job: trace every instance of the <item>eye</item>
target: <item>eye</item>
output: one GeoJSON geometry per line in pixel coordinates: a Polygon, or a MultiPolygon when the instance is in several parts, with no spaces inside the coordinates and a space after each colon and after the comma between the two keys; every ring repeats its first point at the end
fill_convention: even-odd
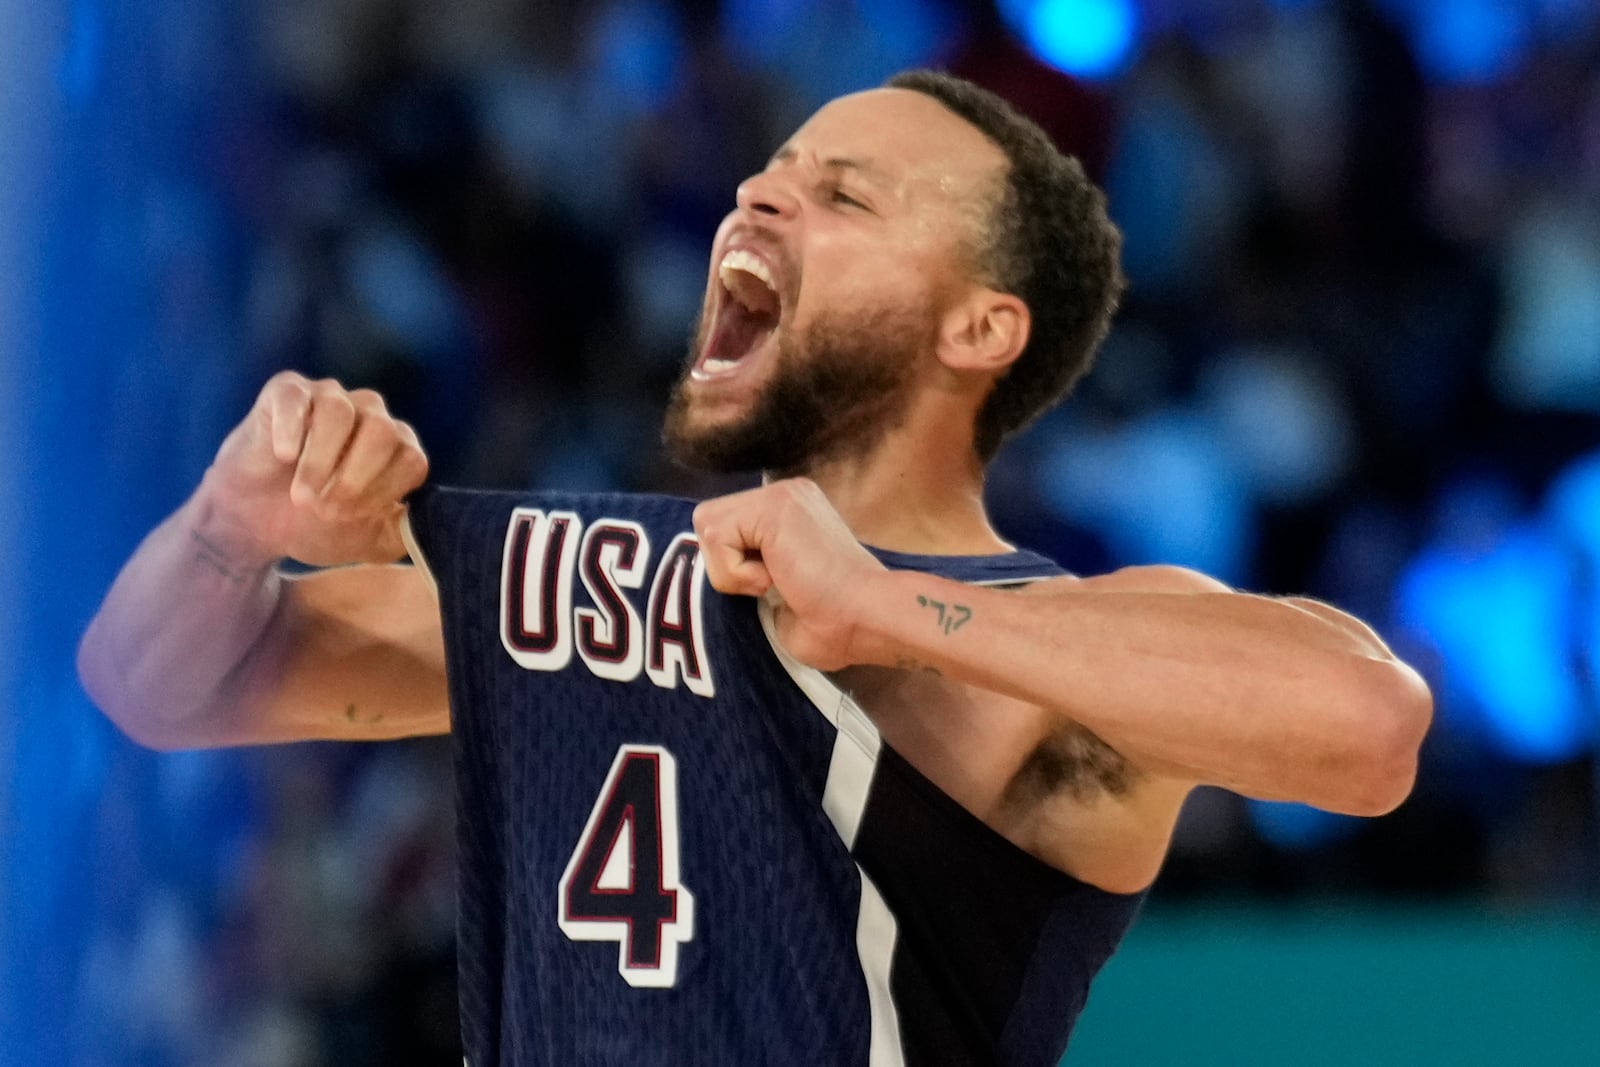
{"type": "Polygon", "coordinates": [[[831,203],[863,210],[871,210],[866,205],[848,194],[840,186],[831,186],[828,190],[828,198],[831,203]]]}

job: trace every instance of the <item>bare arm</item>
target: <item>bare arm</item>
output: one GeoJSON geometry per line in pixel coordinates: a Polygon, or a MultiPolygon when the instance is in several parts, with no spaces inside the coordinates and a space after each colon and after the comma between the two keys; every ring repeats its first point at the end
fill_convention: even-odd
{"type": "Polygon", "coordinates": [[[424,477],[427,465],[408,427],[389,417],[376,396],[282,374],[267,385],[252,412],[229,437],[196,494],[144,540],[117,578],[79,646],[79,674],[92,698],[132,738],[155,748],[185,748],[309,739],[379,739],[448,730],[442,645],[436,605],[425,579],[408,567],[371,564],[403,555],[397,531],[401,497],[424,477]],[[278,562],[288,556],[319,564],[356,563],[294,579],[279,573],[278,562]]]}
{"type": "Polygon", "coordinates": [[[1029,701],[1088,728],[1141,769],[1169,781],[1217,784],[1251,796],[1298,800],[1341,812],[1374,814],[1394,808],[1412,787],[1418,748],[1431,716],[1431,695],[1417,674],[1393,656],[1364,625],[1326,605],[1241,594],[1200,575],[1174,568],[1136,568],[1093,579],[1053,583],[1034,594],[977,588],[922,574],[888,572],[858,546],[813,485],[789,481],[703,505],[697,516],[710,577],[719,590],[760,595],[775,586],[788,606],[780,616],[780,636],[797,656],[825,670],[853,663],[889,665],[915,660],[952,678],[1029,701]]]}
{"type": "Polygon", "coordinates": [[[910,656],[924,661],[954,677],[1051,708],[1090,729],[1136,765],[1167,778],[1217,785],[1260,798],[1296,800],[1351,814],[1376,814],[1392,809],[1411,791],[1418,748],[1431,716],[1431,697],[1419,676],[1349,622],[1331,619],[1332,608],[1234,592],[1198,575],[1163,567],[1157,576],[1136,568],[1092,579],[1052,583],[1032,595],[964,586],[921,574],[885,574],[874,585],[874,599],[864,602],[858,634],[862,657],[910,656]]]}

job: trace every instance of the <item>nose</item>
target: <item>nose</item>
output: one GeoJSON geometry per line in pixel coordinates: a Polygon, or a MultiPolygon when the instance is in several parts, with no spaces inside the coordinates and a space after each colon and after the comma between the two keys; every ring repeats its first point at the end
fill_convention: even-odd
{"type": "Polygon", "coordinates": [[[781,175],[771,170],[752,175],[739,185],[736,192],[736,202],[739,208],[746,213],[774,218],[791,219],[798,213],[799,199],[789,182],[781,175]]]}

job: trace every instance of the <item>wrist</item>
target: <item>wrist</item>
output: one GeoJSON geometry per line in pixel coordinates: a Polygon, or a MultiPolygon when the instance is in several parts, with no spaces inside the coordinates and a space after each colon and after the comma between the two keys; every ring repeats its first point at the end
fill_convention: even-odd
{"type": "Polygon", "coordinates": [[[208,470],[189,505],[188,536],[198,551],[212,566],[230,576],[240,576],[272,569],[283,560],[282,554],[273,550],[249,520],[230,507],[227,493],[216,485],[212,473],[208,470]]]}
{"type": "Polygon", "coordinates": [[[908,605],[915,605],[916,593],[914,587],[918,575],[902,571],[884,570],[857,584],[855,620],[852,633],[852,664],[891,667],[899,666],[905,659],[904,636],[908,605]]]}

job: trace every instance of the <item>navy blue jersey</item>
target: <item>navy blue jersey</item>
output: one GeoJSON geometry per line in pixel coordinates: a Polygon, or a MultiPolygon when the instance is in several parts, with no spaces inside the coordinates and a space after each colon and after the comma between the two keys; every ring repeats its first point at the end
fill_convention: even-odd
{"type": "MultiPolygon", "coordinates": [[[[1055,1064],[1096,973],[1131,920],[1140,898],[1100,892],[1042,863],[988,829],[888,748],[864,712],[823,674],[793,661],[771,638],[770,609],[753,598],[721,596],[708,586],[691,525],[692,502],[655,496],[491,493],[428,488],[412,497],[412,552],[439,588],[455,740],[459,838],[459,956],[463,1038],[469,1067],[707,1064],[750,1065],[1055,1064]]],[[[880,553],[885,562],[971,581],[1018,583],[1062,572],[1040,556],[917,557],[880,553]]]]}

